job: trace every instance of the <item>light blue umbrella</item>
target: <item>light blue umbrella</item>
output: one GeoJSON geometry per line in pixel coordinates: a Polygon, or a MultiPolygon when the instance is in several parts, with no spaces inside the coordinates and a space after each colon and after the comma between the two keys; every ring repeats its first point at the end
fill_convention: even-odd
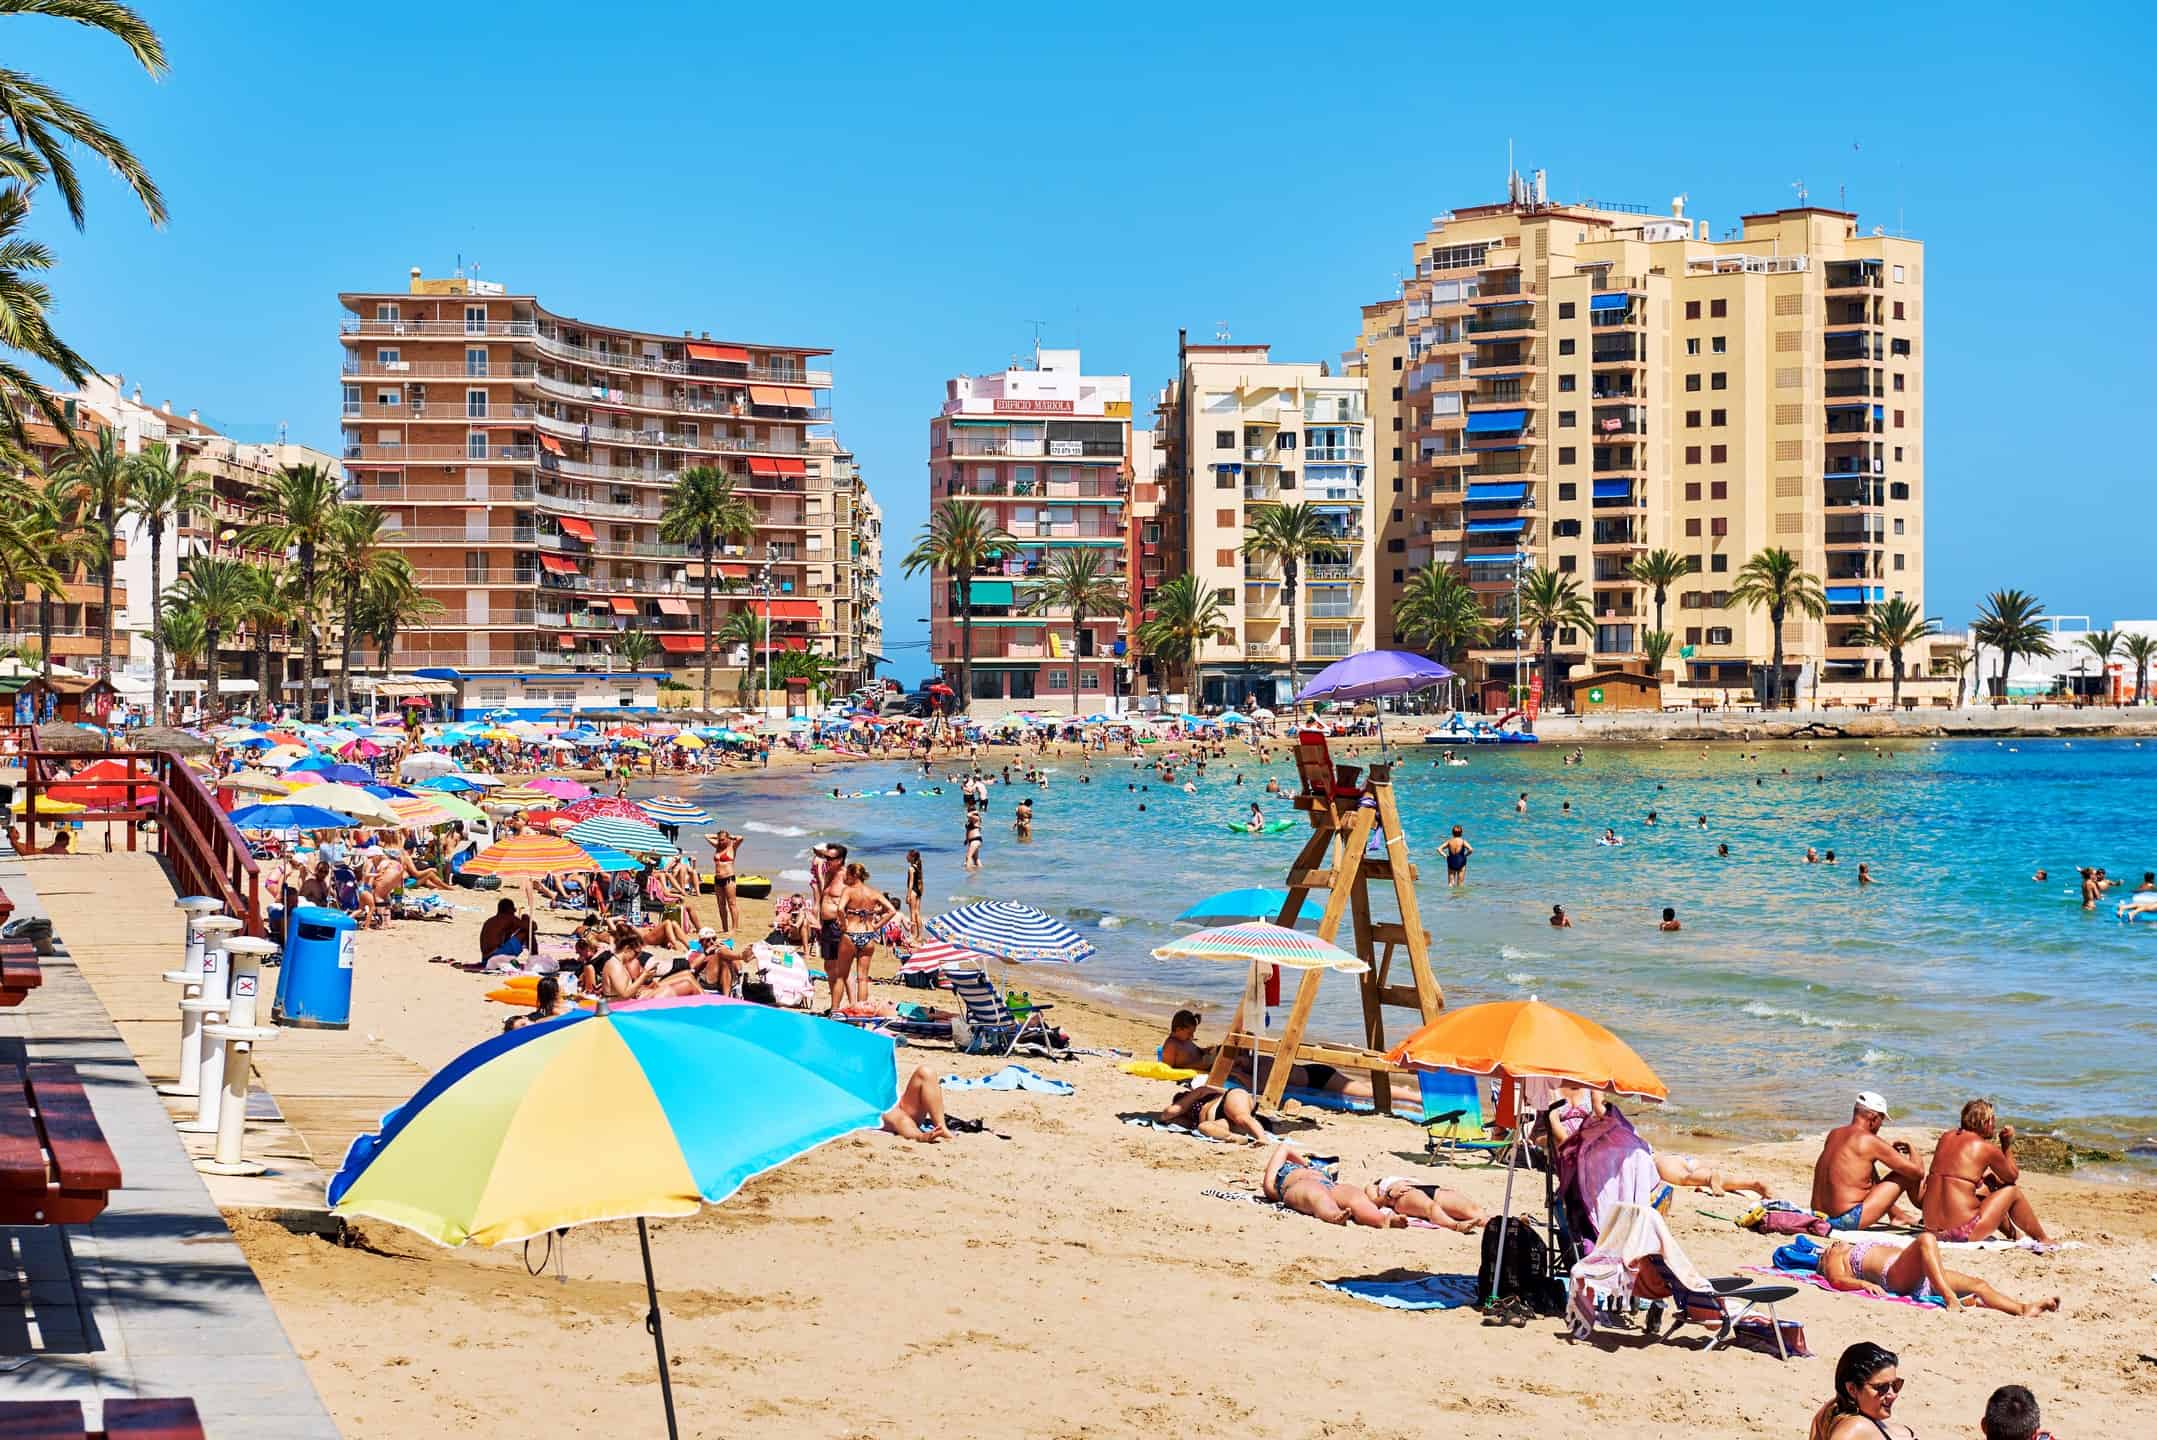
{"type": "Polygon", "coordinates": [[[446,774],[414,782],[413,790],[431,790],[449,793],[458,793],[482,790],[486,788],[453,774],[446,774]]]}
{"type": "Polygon", "coordinates": [[[1069,925],[1032,906],[1007,901],[982,901],[964,906],[931,919],[925,928],[932,934],[950,943],[1010,961],[1044,961],[1072,963],[1088,959],[1097,948],[1069,925]]]}
{"type": "MultiPolygon", "coordinates": [[[[1225,921],[1275,921],[1287,901],[1288,893],[1285,889],[1254,887],[1222,892],[1196,903],[1174,918],[1178,920],[1209,923],[1225,921]]],[[[1297,920],[1315,922],[1322,918],[1323,908],[1313,897],[1305,896],[1297,920]]]]}
{"type": "Polygon", "coordinates": [[[1227,726],[1236,726],[1250,723],[1249,717],[1232,710],[1217,717],[1220,724],[1227,726]]]}
{"type": "Polygon", "coordinates": [[[228,817],[236,827],[243,830],[333,830],[353,828],[358,822],[351,816],[315,806],[273,803],[237,808],[228,817]]]}
{"type": "Polygon", "coordinates": [[[643,862],[625,852],[601,845],[579,845],[593,858],[595,869],[608,874],[638,871],[643,868],[643,862]]]}

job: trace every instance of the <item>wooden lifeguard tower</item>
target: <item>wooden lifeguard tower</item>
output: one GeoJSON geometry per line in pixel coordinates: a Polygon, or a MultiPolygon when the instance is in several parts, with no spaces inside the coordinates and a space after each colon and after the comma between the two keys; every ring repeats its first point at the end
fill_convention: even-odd
{"type": "Polygon", "coordinates": [[[1413,1073],[1386,1060],[1385,1007],[1415,1008],[1424,1024],[1437,1019],[1445,1001],[1430,969],[1427,936],[1420,919],[1414,886],[1416,875],[1390,783],[1390,764],[1372,764],[1367,780],[1358,782],[1359,767],[1334,765],[1323,733],[1305,730],[1296,737],[1295,758],[1302,787],[1293,804],[1309,816],[1312,832],[1288,870],[1288,898],[1275,923],[1292,927],[1308,895],[1321,890],[1326,898],[1316,933],[1335,945],[1343,918],[1351,919],[1353,943],[1341,946],[1365,960],[1370,969],[1360,977],[1365,1048],[1304,1042],[1322,971],[1304,971],[1277,1042],[1249,1031],[1247,1011],[1255,985],[1248,988],[1216,1053],[1208,1084],[1223,1084],[1238,1052],[1277,1056],[1261,1092],[1268,1106],[1280,1104],[1292,1063],[1304,1061],[1371,1072],[1377,1110],[1391,1113],[1391,1075],[1413,1073]],[[1390,882],[1399,909],[1400,921],[1373,921],[1368,888],[1373,880],[1390,882]],[[1404,952],[1410,968],[1409,984],[1391,984],[1392,966],[1404,952]],[[1372,839],[1380,841],[1378,857],[1369,854],[1372,839]]]}

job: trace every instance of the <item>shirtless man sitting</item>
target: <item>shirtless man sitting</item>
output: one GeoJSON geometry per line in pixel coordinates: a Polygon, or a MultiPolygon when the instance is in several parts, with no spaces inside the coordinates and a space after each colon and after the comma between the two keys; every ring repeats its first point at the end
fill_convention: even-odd
{"type": "Polygon", "coordinates": [[[1887,1143],[1878,1134],[1888,1117],[1884,1100],[1877,1093],[1868,1091],[1857,1094],[1850,1122],[1829,1132],[1814,1171],[1811,1208],[1827,1216],[1831,1227],[1838,1230],[1865,1229],[1894,1213],[1898,1219],[1912,1218],[1898,1204],[1907,1195],[1915,1195],[1924,1187],[1925,1171],[1904,1142],[1887,1143]]]}
{"type": "Polygon", "coordinates": [[[1985,1100],[1971,1100],[1962,1109],[1958,1128],[1941,1135],[1921,1195],[1925,1229],[1948,1243],[1983,1240],[1997,1232],[2048,1244],[2048,1237],[2019,1181],[2019,1168],[2010,1153],[2014,1136],[2013,1127],[1997,1127],[1994,1107],[1985,1100]]]}

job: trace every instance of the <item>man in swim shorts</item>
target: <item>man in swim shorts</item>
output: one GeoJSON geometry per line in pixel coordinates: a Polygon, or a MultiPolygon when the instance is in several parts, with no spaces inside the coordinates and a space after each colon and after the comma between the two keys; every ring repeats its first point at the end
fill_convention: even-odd
{"type": "Polygon", "coordinates": [[[1439,848],[1446,865],[1448,888],[1458,888],[1464,884],[1465,868],[1474,848],[1464,839],[1463,826],[1453,825],[1449,839],[1443,842],[1439,848]]]}
{"type": "Polygon", "coordinates": [[[1900,1203],[1904,1197],[1922,1193],[1926,1171],[1905,1142],[1886,1143],[1878,1134],[1888,1117],[1885,1101],[1876,1092],[1864,1091],[1856,1095],[1850,1122],[1828,1132],[1814,1171],[1811,1208],[1827,1216],[1831,1227],[1838,1230],[1865,1229],[1890,1216],[1905,1222],[1914,1218],[1900,1203]]]}

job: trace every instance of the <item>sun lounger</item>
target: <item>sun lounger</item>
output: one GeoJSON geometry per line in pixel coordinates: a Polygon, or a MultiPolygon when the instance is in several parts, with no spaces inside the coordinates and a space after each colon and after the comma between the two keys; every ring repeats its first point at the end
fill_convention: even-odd
{"type": "MultiPolygon", "coordinates": [[[[944,978],[965,1007],[963,1048],[969,1054],[1011,1055],[1021,1043],[1034,1043],[1049,1049],[1056,1048],[1042,1015],[1050,1006],[1034,1006],[1023,1016],[1012,1013],[980,970],[945,969],[944,978]]],[[[957,1042],[960,1034],[955,1025],[952,1034],[957,1042]]]]}
{"type": "Polygon", "coordinates": [[[1705,1349],[1718,1349],[1740,1336],[1740,1325],[1762,1310],[1777,1356],[1787,1359],[1793,1351],[1774,1307],[1797,1294],[1798,1286],[1783,1284],[1760,1285],[1742,1277],[1708,1278],[1696,1270],[1655,1209],[1623,1202],[1612,1207],[1598,1245],[1571,1269],[1567,1307],[1575,1339],[1591,1338],[1606,1307],[1623,1310],[1636,1298],[1650,1301],[1648,1334],[1658,1333],[1666,1308],[1674,1316],[1661,1338],[1669,1338],[1687,1322],[1715,1328],[1705,1349]]]}

